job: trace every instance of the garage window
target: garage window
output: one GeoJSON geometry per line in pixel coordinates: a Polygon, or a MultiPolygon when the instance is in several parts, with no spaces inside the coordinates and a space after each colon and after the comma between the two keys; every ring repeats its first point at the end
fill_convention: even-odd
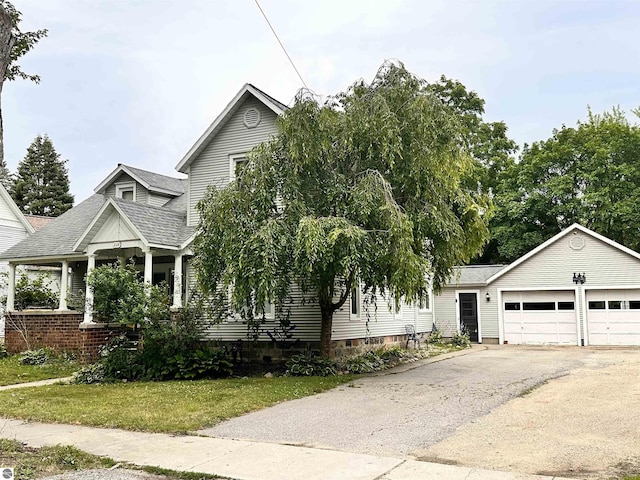
{"type": "Polygon", "coordinates": [[[623,309],[623,302],[618,300],[619,301],[608,301],[608,308],[611,310],[619,310],[623,309]]]}
{"type": "Polygon", "coordinates": [[[604,310],[605,308],[605,301],[589,301],[588,304],[588,308],[591,310],[604,310]]]}
{"type": "Polygon", "coordinates": [[[630,302],[629,300],[629,309],[640,309],[640,301],[635,301],[631,300],[630,302]]]}
{"type": "Polygon", "coordinates": [[[523,310],[528,311],[548,311],[555,310],[556,308],[555,302],[523,302],[523,310]]]}
{"type": "Polygon", "coordinates": [[[558,310],[573,310],[575,309],[574,302],[558,302],[558,310]]]}
{"type": "Polygon", "coordinates": [[[520,310],[520,303],[518,302],[506,302],[504,306],[505,311],[516,311],[520,310]]]}

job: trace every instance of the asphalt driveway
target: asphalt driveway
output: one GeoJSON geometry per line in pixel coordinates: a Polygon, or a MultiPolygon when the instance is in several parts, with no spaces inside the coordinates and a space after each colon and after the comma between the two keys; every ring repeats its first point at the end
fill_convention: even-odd
{"type": "Polygon", "coordinates": [[[431,461],[526,472],[598,477],[603,471],[612,472],[624,464],[628,472],[640,464],[640,349],[596,349],[573,347],[536,347],[496,346],[487,348],[477,347],[463,355],[418,366],[407,370],[358,379],[352,383],[318,395],[284,403],[225,422],[198,433],[210,436],[301,445],[371,454],[412,457],[431,461]],[[609,449],[602,465],[593,465],[593,450],[598,450],[604,438],[618,438],[625,445],[609,449]],[[586,432],[576,431],[574,418],[568,411],[583,419],[578,423],[586,432]],[[612,418],[602,416],[599,406],[604,404],[612,418]],[[587,399],[579,407],[574,401],[580,395],[587,399]],[[619,409],[616,405],[622,397],[629,398],[619,409]],[[610,379],[602,388],[595,388],[604,378],[610,379]],[[538,391],[547,395],[543,401],[538,398],[538,391]],[[563,427],[564,422],[574,423],[571,429],[563,427]],[[554,425],[539,423],[546,418],[554,425]],[[553,392],[550,398],[547,390],[554,385],[553,392]],[[568,443],[571,448],[563,450],[561,446],[568,443]],[[598,416],[596,422],[588,415],[598,416]]]}

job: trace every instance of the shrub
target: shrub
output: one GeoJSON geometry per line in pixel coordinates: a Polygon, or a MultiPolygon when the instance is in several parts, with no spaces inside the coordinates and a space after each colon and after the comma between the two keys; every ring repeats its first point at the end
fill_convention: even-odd
{"type": "Polygon", "coordinates": [[[348,357],[341,362],[340,366],[343,371],[354,374],[370,373],[385,368],[385,360],[382,358],[374,351],[370,351],[363,354],[352,357],[348,357]]]}
{"type": "Polygon", "coordinates": [[[434,324],[432,328],[432,330],[429,334],[427,340],[428,343],[433,344],[439,344],[443,343],[443,339],[441,331],[437,329],[434,324]]]}
{"type": "Polygon", "coordinates": [[[0,342],[0,359],[7,358],[9,355],[5,345],[3,342],[0,342]]]}
{"type": "Polygon", "coordinates": [[[36,350],[28,350],[21,353],[19,360],[20,364],[25,365],[42,365],[46,364],[49,360],[49,353],[44,349],[38,349],[36,350]]]}
{"type": "Polygon", "coordinates": [[[52,309],[57,308],[59,301],[59,295],[52,290],[49,286],[46,278],[43,274],[38,275],[35,279],[31,280],[27,274],[22,274],[16,283],[15,288],[15,296],[14,305],[17,310],[23,310],[31,307],[52,309]]]}
{"type": "Polygon", "coordinates": [[[331,376],[337,374],[337,367],[335,362],[330,359],[324,357],[316,356],[309,354],[300,354],[292,356],[290,360],[287,361],[287,374],[291,376],[331,376]]]}
{"type": "Polygon", "coordinates": [[[73,383],[78,384],[86,384],[103,383],[105,380],[105,366],[101,363],[95,363],[86,366],[82,368],[74,374],[73,379],[73,383]]]}
{"type": "Polygon", "coordinates": [[[449,343],[457,347],[462,348],[468,348],[471,344],[470,340],[469,335],[465,333],[455,332],[451,338],[449,343]]]}
{"type": "Polygon", "coordinates": [[[121,380],[135,380],[140,378],[142,374],[142,370],[139,364],[137,348],[132,343],[124,333],[112,340],[100,349],[100,361],[104,370],[104,379],[108,381],[121,380]]]}
{"type": "Polygon", "coordinates": [[[162,372],[163,378],[182,379],[217,378],[231,375],[233,366],[222,350],[211,347],[204,348],[189,352],[183,352],[166,359],[165,366],[162,372]]]}

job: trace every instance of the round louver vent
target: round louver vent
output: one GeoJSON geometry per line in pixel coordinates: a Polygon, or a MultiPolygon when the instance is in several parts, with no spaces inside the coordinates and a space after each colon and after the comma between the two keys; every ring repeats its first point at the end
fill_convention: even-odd
{"type": "Polygon", "coordinates": [[[253,108],[246,109],[244,116],[244,125],[248,128],[253,128],[257,126],[260,122],[261,118],[260,113],[257,109],[253,108]]]}
{"type": "Polygon", "coordinates": [[[583,237],[579,235],[576,235],[572,236],[569,242],[570,247],[574,250],[581,250],[585,245],[585,241],[583,237]]]}

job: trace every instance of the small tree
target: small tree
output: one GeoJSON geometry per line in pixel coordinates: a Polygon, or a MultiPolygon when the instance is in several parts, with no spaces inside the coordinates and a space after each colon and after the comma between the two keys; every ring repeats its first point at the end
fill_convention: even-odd
{"type": "Polygon", "coordinates": [[[87,283],[93,290],[93,314],[96,319],[105,322],[113,322],[136,327],[151,322],[156,322],[160,320],[168,320],[170,316],[168,292],[161,286],[152,286],[144,283],[133,263],[124,264],[118,263],[99,266],[92,270],[87,279],[87,283]]]}
{"type": "Polygon", "coordinates": [[[70,193],[70,188],[66,160],[61,160],[50,139],[46,136],[37,136],[27,150],[27,154],[18,166],[17,175],[11,192],[14,200],[23,213],[46,216],[56,217],[73,207],[74,197],[70,193]]]}
{"type": "Polygon", "coordinates": [[[308,95],[298,95],[295,105],[280,118],[278,137],[256,149],[236,181],[221,189],[211,186],[205,199],[199,202],[200,230],[194,245],[197,279],[204,292],[222,300],[231,290],[231,306],[237,311],[264,311],[261,306],[274,301],[278,313],[295,284],[317,301],[321,315],[321,354],[329,355],[333,313],[344,304],[353,288],[362,286],[365,291],[389,293],[395,301],[425,301],[430,280],[437,291],[450,276],[453,266],[467,261],[479,252],[488,235],[482,214],[487,208],[487,198],[465,187],[463,180],[474,164],[468,150],[467,131],[453,111],[428,89],[428,83],[408,72],[402,64],[386,63],[371,83],[357,82],[350,89],[321,104],[308,95]]]}

